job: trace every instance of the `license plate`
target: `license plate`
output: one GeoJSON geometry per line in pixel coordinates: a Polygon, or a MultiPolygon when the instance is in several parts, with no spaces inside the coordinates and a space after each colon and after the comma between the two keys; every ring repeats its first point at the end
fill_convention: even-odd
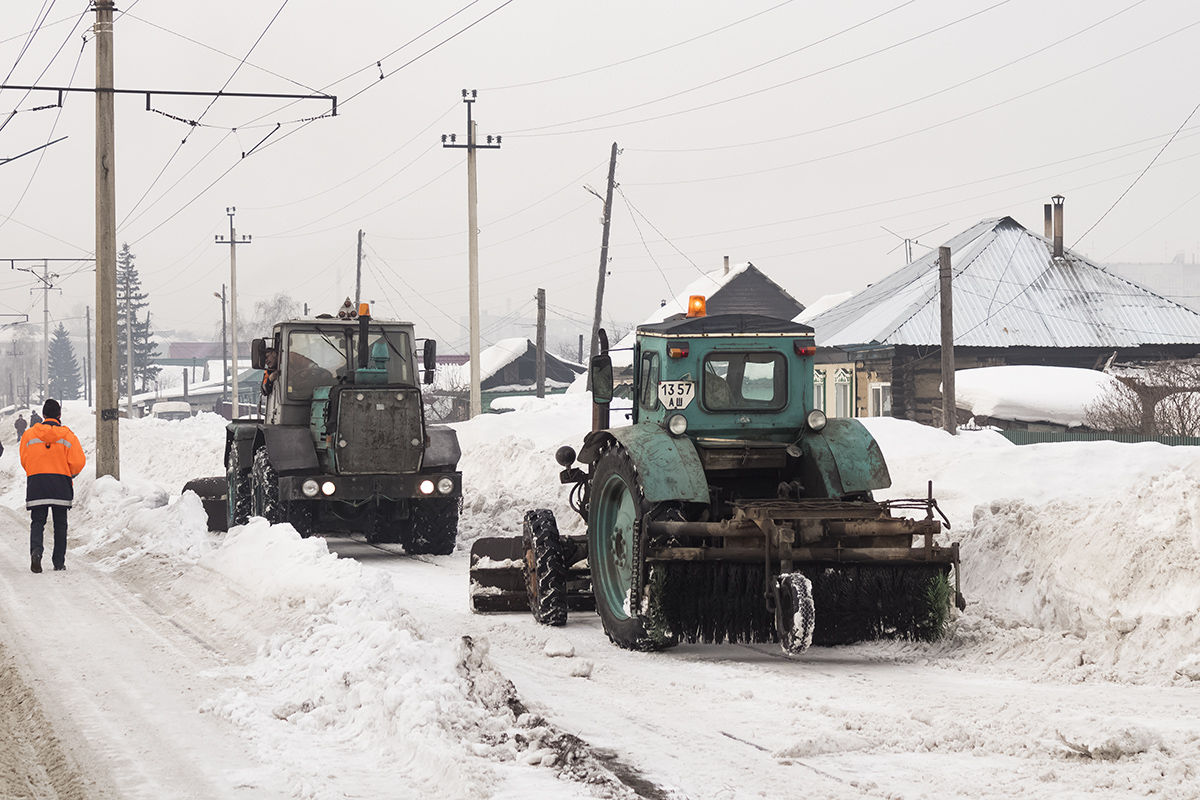
{"type": "Polygon", "coordinates": [[[690,381],[661,381],[658,387],[658,397],[665,407],[669,410],[685,409],[695,397],[695,383],[690,381]]]}

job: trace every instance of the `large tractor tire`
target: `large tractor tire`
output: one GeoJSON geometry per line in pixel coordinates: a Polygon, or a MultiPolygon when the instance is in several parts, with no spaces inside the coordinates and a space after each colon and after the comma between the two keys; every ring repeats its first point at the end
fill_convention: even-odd
{"type": "Polygon", "coordinates": [[[240,467],[236,452],[231,448],[226,464],[227,496],[227,530],[239,525],[244,525],[248,521],[251,511],[251,480],[250,471],[240,467]]]}
{"type": "Polygon", "coordinates": [[[430,498],[411,500],[410,525],[407,538],[403,543],[406,551],[413,555],[449,555],[454,551],[459,514],[460,498],[430,498]]]}
{"type": "Polygon", "coordinates": [[[639,541],[642,519],[648,509],[636,479],[635,467],[627,451],[616,444],[601,453],[594,469],[590,493],[588,535],[589,559],[595,601],[605,632],[614,643],[626,649],[648,651],[664,649],[678,644],[678,638],[661,626],[653,625],[654,609],[643,609],[642,598],[632,598],[635,579],[645,566],[642,562],[643,547],[639,541]]]}
{"type": "Polygon", "coordinates": [[[563,556],[561,540],[553,512],[544,508],[526,512],[523,524],[524,571],[529,602],[533,616],[541,625],[562,626],[566,624],[568,611],[567,598],[567,571],[563,556]]]}
{"type": "Polygon", "coordinates": [[[372,544],[393,543],[404,543],[410,539],[411,519],[396,519],[394,511],[395,507],[392,503],[382,502],[379,506],[371,511],[366,536],[367,541],[372,544]]]}
{"type": "Polygon", "coordinates": [[[278,474],[270,462],[266,448],[261,448],[255,452],[250,476],[251,512],[256,516],[260,516],[272,524],[290,523],[302,537],[307,538],[313,531],[313,508],[311,502],[299,501],[286,502],[280,499],[278,474]]]}
{"type": "Polygon", "coordinates": [[[779,576],[777,631],[782,649],[787,653],[792,655],[803,653],[811,646],[815,627],[815,614],[811,581],[801,573],[788,573],[779,576]]]}

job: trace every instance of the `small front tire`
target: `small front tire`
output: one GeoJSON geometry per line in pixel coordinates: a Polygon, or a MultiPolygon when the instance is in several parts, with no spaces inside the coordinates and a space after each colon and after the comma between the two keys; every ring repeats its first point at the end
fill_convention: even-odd
{"type": "Polygon", "coordinates": [[[529,602],[533,617],[541,624],[552,626],[565,626],[567,619],[567,572],[563,556],[561,540],[553,512],[545,508],[526,512],[523,524],[524,571],[529,602]]]}

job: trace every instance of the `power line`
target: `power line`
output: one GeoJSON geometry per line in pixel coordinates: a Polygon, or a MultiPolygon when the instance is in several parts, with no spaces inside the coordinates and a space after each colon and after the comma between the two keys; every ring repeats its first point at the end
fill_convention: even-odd
{"type": "Polygon", "coordinates": [[[786,0],[781,3],[710,31],[670,45],[645,53],[601,66],[565,75],[517,84],[489,88],[482,91],[497,91],[529,87],[579,77],[630,63],[684,46],[729,29],[790,4],[793,0],[786,0]]]}
{"type": "Polygon", "coordinates": [[[1072,248],[1076,247],[1079,242],[1099,224],[1133,188],[1148,171],[1196,113],[1200,108],[1199,102],[1187,116],[1184,121],[1170,138],[1131,183],[1102,215],[1076,241],[1072,248]]]}

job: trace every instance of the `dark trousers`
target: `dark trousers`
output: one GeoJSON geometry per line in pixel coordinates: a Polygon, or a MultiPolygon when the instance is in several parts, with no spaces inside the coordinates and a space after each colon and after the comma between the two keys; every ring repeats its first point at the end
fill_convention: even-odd
{"type": "Polygon", "coordinates": [[[59,567],[65,563],[65,556],[67,536],[67,517],[68,507],[60,505],[42,505],[31,508],[31,523],[30,546],[31,553],[43,553],[43,534],[49,511],[53,510],[53,522],[54,544],[52,555],[52,564],[59,567]]]}

